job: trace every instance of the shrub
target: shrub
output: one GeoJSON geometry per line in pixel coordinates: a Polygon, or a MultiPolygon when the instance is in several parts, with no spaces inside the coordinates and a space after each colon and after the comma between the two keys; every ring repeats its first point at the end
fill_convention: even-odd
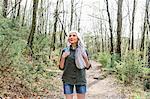
{"type": "Polygon", "coordinates": [[[122,59],[121,61],[117,63],[116,67],[117,73],[117,75],[119,79],[120,80],[125,84],[132,84],[132,82],[140,76],[141,78],[143,69],[142,67],[144,66],[144,62],[140,57],[139,52],[134,51],[130,51],[129,53],[123,56],[122,55],[122,59]]]}
{"type": "Polygon", "coordinates": [[[99,53],[98,56],[98,60],[103,66],[104,67],[108,67],[109,63],[111,59],[111,55],[109,53],[103,52],[105,53],[99,53]]]}
{"type": "MultiPolygon", "coordinates": [[[[10,97],[14,96],[18,93],[19,96],[24,95],[28,95],[28,96],[35,92],[38,94],[38,93],[43,91],[44,89],[48,89],[52,88],[50,82],[50,78],[54,76],[56,74],[45,70],[50,66],[55,66],[53,60],[52,62],[49,58],[50,50],[49,51],[50,43],[48,36],[42,35],[35,35],[35,38],[33,48],[34,53],[32,61],[28,55],[27,42],[28,35],[29,33],[28,28],[24,27],[18,27],[18,24],[14,22],[14,24],[11,20],[3,18],[0,18],[0,94],[3,96],[10,96],[10,97]]],[[[54,53],[57,55],[58,51],[54,53]]]]}
{"type": "Polygon", "coordinates": [[[100,52],[102,53],[95,54],[94,53],[93,58],[97,60],[101,63],[104,68],[111,69],[115,69],[113,68],[117,65],[115,64],[117,59],[117,54],[115,54],[115,53],[111,55],[110,53],[106,52],[100,52]]]}

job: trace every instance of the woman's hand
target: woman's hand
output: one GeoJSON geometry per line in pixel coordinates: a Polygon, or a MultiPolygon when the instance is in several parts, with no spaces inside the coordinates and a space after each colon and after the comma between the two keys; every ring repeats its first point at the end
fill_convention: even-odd
{"type": "Polygon", "coordinates": [[[69,54],[70,56],[70,52],[69,51],[65,51],[62,55],[62,58],[66,58],[69,54]]]}
{"type": "Polygon", "coordinates": [[[92,66],[91,67],[91,63],[90,65],[85,67],[85,69],[89,70],[92,66]]]}
{"type": "Polygon", "coordinates": [[[67,51],[63,52],[63,53],[60,60],[59,67],[62,71],[64,68],[65,58],[71,53],[68,51],[67,51]]]}

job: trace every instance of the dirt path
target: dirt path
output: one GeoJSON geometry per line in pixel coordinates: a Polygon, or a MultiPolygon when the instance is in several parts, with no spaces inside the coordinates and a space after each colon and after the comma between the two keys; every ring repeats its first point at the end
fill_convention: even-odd
{"type": "MultiPolygon", "coordinates": [[[[91,61],[92,67],[91,69],[86,72],[87,76],[87,80],[88,90],[86,97],[86,99],[127,99],[127,97],[123,94],[121,94],[119,89],[122,87],[120,86],[115,82],[115,78],[113,76],[109,75],[107,77],[105,76],[104,75],[100,68],[101,68],[101,64],[98,63],[94,61],[91,61]]],[[[59,90],[61,91],[59,95],[61,96],[59,98],[57,97],[59,99],[65,99],[63,94],[62,85],[61,78],[62,72],[57,73],[59,74],[58,77],[55,78],[60,81],[59,85],[60,83],[59,90]]],[[[74,93],[74,99],[76,99],[76,95],[74,93]]],[[[59,94],[55,95],[56,96],[59,94]]],[[[54,98],[56,99],[56,97],[54,98]]]]}
{"type": "Polygon", "coordinates": [[[87,74],[88,88],[87,99],[126,99],[125,95],[121,94],[119,90],[119,88],[122,86],[120,86],[115,82],[115,78],[113,76],[109,75],[106,77],[104,73],[103,75],[104,71],[103,73],[100,68],[101,68],[101,64],[98,63],[94,61],[91,61],[92,67],[93,65],[92,70],[91,68],[88,72],[87,70],[87,74]]]}

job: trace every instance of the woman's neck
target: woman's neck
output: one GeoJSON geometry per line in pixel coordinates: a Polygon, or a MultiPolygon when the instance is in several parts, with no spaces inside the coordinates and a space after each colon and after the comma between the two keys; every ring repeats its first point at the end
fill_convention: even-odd
{"type": "Polygon", "coordinates": [[[71,44],[71,45],[74,50],[77,46],[77,44],[71,44]]]}

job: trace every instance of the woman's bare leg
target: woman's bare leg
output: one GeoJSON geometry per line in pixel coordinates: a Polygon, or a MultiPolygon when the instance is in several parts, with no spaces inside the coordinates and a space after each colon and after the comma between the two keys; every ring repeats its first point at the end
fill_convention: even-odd
{"type": "Polygon", "coordinates": [[[65,94],[66,99],[73,99],[73,94],[65,94]]]}
{"type": "Polygon", "coordinates": [[[85,99],[85,94],[77,94],[77,99],[85,99]]]}

